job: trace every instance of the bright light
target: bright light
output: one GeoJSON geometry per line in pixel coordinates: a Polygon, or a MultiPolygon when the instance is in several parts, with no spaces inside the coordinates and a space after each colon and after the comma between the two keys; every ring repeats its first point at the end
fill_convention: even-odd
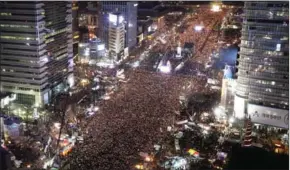
{"type": "Polygon", "coordinates": [[[58,129],[60,129],[60,125],[62,124],[59,123],[54,123],[54,127],[58,129]]]}
{"type": "Polygon", "coordinates": [[[134,3],[134,7],[137,7],[138,6],[137,2],[135,5],[134,3]]]}
{"type": "Polygon", "coordinates": [[[101,44],[97,46],[97,49],[100,51],[105,49],[105,45],[103,44],[101,44]]]}
{"type": "Polygon", "coordinates": [[[234,117],[231,117],[229,120],[230,123],[234,123],[235,119],[234,117]]]}
{"type": "Polygon", "coordinates": [[[276,47],[276,51],[281,51],[281,44],[277,44],[276,47]]]}
{"type": "Polygon", "coordinates": [[[196,150],[192,149],[190,149],[189,148],[188,153],[193,156],[198,156],[199,154],[196,150]]]}
{"type": "Polygon", "coordinates": [[[204,116],[206,117],[210,115],[206,112],[204,112],[203,115],[204,116]]]}
{"type": "Polygon", "coordinates": [[[213,5],[211,10],[214,12],[218,12],[221,11],[220,6],[215,4],[216,5],[213,5]]]}
{"type": "Polygon", "coordinates": [[[170,73],[171,69],[170,71],[170,67],[166,66],[160,66],[160,68],[159,68],[161,72],[166,73],[170,73]]]}
{"type": "Polygon", "coordinates": [[[82,79],[81,82],[82,83],[84,84],[88,82],[88,80],[86,79],[82,79]]]}
{"type": "Polygon", "coordinates": [[[74,77],[75,76],[71,75],[67,78],[69,79],[67,80],[70,87],[73,87],[75,83],[74,77]]]}
{"type": "Polygon", "coordinates": [[[41,60],[46,63],[49,61],[48,57],[46,57],[41,60]]]}
{"type": "Polygon", "coordinates": [[[100,86],[98,84],[97,86],[92,88],[92,90],[96,90],[100,89],[100,86]]]}
{"type": "Polygon", "coordinates": [[[202,31],[203,27],[204,26],[198,25],[194,27],[195,31],[199,31],[197,32],[202,31]]]}
{"type": "Polygon", "coordinates": [[[245,99],[242,98],[237,96],[236,94],[234,101],[234,109],[235,117],[241,119],[239,118],[243,118],[245,115],[245,111],[244,113],[245,109],[245,99]]]}
{"type": "Polygon", "coordinates": [[[109,14],[109,21],[114,23],[115,25],[117,22],[117,15],[111,14],[109,14]]]}
{"type": "Polygon", "coordinates": [[[102,98],[105,100],[109,100],[110,98],[111,97],[107,95],[102,98]]]}
{"type": "Polygon", "coordinates": [[[181,55],[181,51],[182,51],[181,47],[177,47],[177,54],[180,55],[181,55]]]}
{"type": "Polygon", "coordinates": [[[238,26],[234,25],[233,24],[233,29],[238,29],[238,26]]]}
{"type": "Polygon", "coordinates": [[[148,156],[145,158],[146,163],[147,162],[152,162],[153,160],[154,159],[148,156]]]}
{"type": "Polygon", "coordinates": [[[219,107],[215,109],[214,112],[214,113],[218,118],[222,116],[222,112],[223,113],[221,108],[219,107]]]}
{"type": "Polygon", "coordinates": [[[84,52],[84,54],[87,58],[89,56],[90,52],[90,48],[86,48],[84,52]]]}
{"type": "Polygon", "coordinates": [[[135,166],[136,169],[143,170],[144,168],[144,166],[140,164],[139,164],[135,166]]]}
{"type": "Polygon", "coordinates": [[[119,16],[119,21],[117,22],[122,23],[124,21],[124,17],[123,16],[119,16]]]}
{"type": "Polygon", "coordinates": [[[152,27],[150,25],[148,28],[148,32],[151,32],[152,31],[152,27]]]}
{"type": "Polygon", "coordinates": [[[158,67],[161,72],[166,73],[170,73],[171,71],[171,65],[169,60],[166,64],[166,65],[161,64],[164,62],[161,61],[158,67]]]}
{"type": "Polygon", "coordinates": [[[94,112],[97,112],[99,109],[99,107],[94,107],[94,112]]]}

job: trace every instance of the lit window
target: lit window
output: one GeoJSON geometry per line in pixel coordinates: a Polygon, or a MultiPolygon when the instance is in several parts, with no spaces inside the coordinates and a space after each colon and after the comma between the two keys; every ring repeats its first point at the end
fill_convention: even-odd
{"type": "Polygon", "coordinates": [[[288,40],[288,37],[285,36],[280,39],[282,40],[288,40]]]}
{"type": "Polygon", "coordinates": [[[275,81],[273,81],[272,80],[271,85],[275,85],[275,81]]]}
{"type": "Polygon", "coordinates": [[[279,16],[283,16],[287,13],[283,12],[277,12],[277,14],[275,15],[279,16]]]}
{"type": "Polygon", "coordinates": [[[267,39],[271,39],[273,38],[269,35],[266,35],[262,38],[267,39]]]}
{"type": "Polygon", "coordinates": [[[0,13],[1,16],[11,16],[11,13],[0,13]]]}
{"type": "Polygon", "coordinates": [[[277,44],[276,47],[276,51],[281,51],[281,44],[277,44]]]}

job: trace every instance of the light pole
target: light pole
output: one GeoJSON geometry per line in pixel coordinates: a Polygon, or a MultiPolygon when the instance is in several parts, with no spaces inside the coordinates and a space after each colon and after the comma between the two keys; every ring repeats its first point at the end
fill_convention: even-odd
{"type": "Polygon", "coordinates": [[[62,113],[61,122],[61,126],[60,128],[58,137],[57,142],[57,146],[56,150],[57,148],[57,154],[59,151],[59,145],[61,136],[62,130],[64,126],[65,120],[65,116],[67,107],[69,94],[66,94],[65,103],[65,104],[61,110],[60,113],[62,113]]]}

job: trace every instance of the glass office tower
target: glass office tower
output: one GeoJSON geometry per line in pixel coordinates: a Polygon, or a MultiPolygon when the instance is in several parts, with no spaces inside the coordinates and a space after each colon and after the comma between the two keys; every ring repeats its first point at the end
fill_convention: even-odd
{"type": "Polygon", "coordinates": [[[0,42],[1,46],[0,50],[1,68],[1,85],[2,91],[16,93],[16,102],[27,105],[35,105],[40,106],[49,102],[52,95],[52,87],[57,91],[61,91],[66,86],[68,81],[73,85],[73,77],[72,72],[73,67],[72,34],[71,18],[72,7],[71,2],[66,2],[20,1],[16,2],[10,1],[5,2],[0,2],[0,42]]]}
{"type": "Polygon", "coordinates": [[[243,22],[242,33],[238,63],[238,76],[235,100],[235,113],[237,117],[244,117],[245,114],[252,117],[257,123],[266,124],[281,127],[286,127],[286,125],[278,125],[285,123],[283,118],[287,119],[289,104],[289,21],[289,2],[257,2],[245,2],[244,9],[244,18],[243,22]]]}

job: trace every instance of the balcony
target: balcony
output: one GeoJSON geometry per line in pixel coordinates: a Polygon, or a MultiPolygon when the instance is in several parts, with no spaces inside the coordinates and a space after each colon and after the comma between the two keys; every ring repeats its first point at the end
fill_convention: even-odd
{"type": "Polygon", "coordinates": [[[4,65],[0,67],[3,69],[8,70],[12,70],[20,72],[28,72],[37,73],[41,73],[47,70],[49,68],[46,66],[39,68],[28,68],[24,67],[10,66],[6,66],[4,65]]]}
{"type": "Polygon", "coordinates": [[[44,72],[40,74],[34,75],[36,74],[31,73],[27,73],[11,72],[6,72],[8,71],[4,72],[2,70],[1,75],[5,76],[5,75],[17,77],[30,78],[38,78],[40,79],[47,76],[48,72],[44,72]]]}
{"type": "Polygon", "coordinates": [[[0,16],[0,21],[1,19],[14,20],[24,20],[22,21],[28,20],[33,21],[37,20],[37,21],[42,19],[45,17],[43,16],[26,16],[24,15],[20,16],[20,15],[18,16],[14,15],[16,16],[11,15],[13,16],[0,16]]]}
{"type": "Polygon", "coordinates": [[[15,77],[6,77],[2,76],[1,79],[1,81],[6,82],[4,81],[9,81],[17,83],[17,82],[21,83],[34,84],[38,84],[40,85],[48,81],[48,78],[46,77],[40,80],[27,79],[23,78],[15,77]]]}
{"type": "Polygon", "coordinates": [[[44,58],[48,58],[46,57],[48,56],[44,55],[40,57],[29,57],[18,55],[20,56],[14,55],[2,55],[2,57],[1,55],[2,59],[7,59],[22,60],[35,61],[44,60],[44,58]]]}
{"type": "Polygon", "coordinates": [[[2,65],[6,65],[19,66],[35,67],[41,67],[45,66],[46,63],[44,62],[38,63],[40,62],[36,63],[28,62],[19,61],[21,62],[15,61],[10,61],[2,60],[1,63],[2,65]]]}
{"type": "Polygon", "coordinates": [[[17,3],[9,4],[9,3],[4,5],[8,8],[34,8],[32,7],[36,8],[40,8],[45,5],[42,3],[26,4],[20,3],[22,4],[15,4],[17,3]]]}
{"type": "Polygon", "coordinates": [[[36,85],[25,83],[27,84],[20,83],[22,84],[15,82],[16,83],[10,82],[4,82],[4,81],[0,83],[4,86],[13,86],[18,87],[31,88],[36,89],[40,88],[41,89],[45,88],[48,84],[49,83],[45,83],[41,85],[36,85]]]}
{"type": "Polygon", "coordinates": [[[36,52],[38,51],[28,51],[12,50],[5,50],[5,49],[1,52],[5,53],[17,55],[17,54],[20,55],[24,55],[37,56],[41,56],[45,53],[47,52],[44,48],[43,50],[36,52]]]}

